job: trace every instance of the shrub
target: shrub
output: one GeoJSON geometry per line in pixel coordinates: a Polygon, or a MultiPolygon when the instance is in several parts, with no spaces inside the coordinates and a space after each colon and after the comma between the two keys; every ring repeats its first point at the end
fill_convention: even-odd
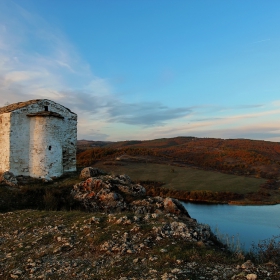
{"type": "Polygon", "coordinates": [[[45,195],[43,197],[45,208],[47,210],[57,210],[58,208],[59,202],[60,202],[58,197],[56,193],[51,190],[46,190],[45,195]]]}
{"type": "Polygon", "coordinates": [[[253,243],[249,254],[250,254],[251,258],[256,259],[254,260],[260,263],[263,263],[271,261],[279,265],[280,265],[280,235],[267,239],[263,240],[262,240],[257,244],[253,243]]]}

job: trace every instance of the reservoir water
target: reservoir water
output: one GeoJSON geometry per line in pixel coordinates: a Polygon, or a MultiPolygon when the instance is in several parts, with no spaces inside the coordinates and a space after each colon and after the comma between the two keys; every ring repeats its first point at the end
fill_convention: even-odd
{"type": "Polygon", "coordinates": [[[182,203],[189,213],[191,217],[195,219],[200,223],[209,224],[213,232],[218,228],[219,233],[225,236],[228,235],[231,239],[233,235],[236,241],[238,238],[244,249],[249,250],[253,242],[258,243],[258,241],[270,238],[273,236],[280,235],[280,205],[258,206],[245,206],[223,205],[202,204],[188,203],[182,202],[182,203]]]}

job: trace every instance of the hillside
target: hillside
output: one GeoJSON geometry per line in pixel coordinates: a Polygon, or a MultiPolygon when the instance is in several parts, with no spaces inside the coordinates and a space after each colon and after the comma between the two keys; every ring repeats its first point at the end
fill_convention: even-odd
{"type": "Polygon", "coordinates": [[[153,193],[166,193],[166,187],[174,192],[166,194],[182,200],[190,200],[225,203],[246,204],[271,204],[280,203],[280,143],[243,139],[231,139],[225,140],[221,139],[186,137],[169,138],[146,141],[128,141],[105,143],[101,146],[92,148],[88,146],[83,152],[78,153],[77,157],[79,166],[92,166],[101,167],[107,171],[128,174],[133,180],[158,182],[164,188],[158,189],[153,193]]]}
{"type": "MultiPolygon", "coordinates": [[[[276,280],[280,277],[277,265],[272,262],[260,265],[254,264],[225,251],[210,241],[206,242],[185,239],[179,228],[173,229],[174,225],[184,225],[185,221],[172,216],[160,216],[156,217],[141,215],[134,216],[129,213],[107,215],[103,213],[86,213],[74,211],[68,212],[57,212],[30,210],[19,211],[0,214],[0,278],[4,280],[13,279],[82,279],[135,280],[200,279],[232,279],[241,280],[252,279],[257,275],[258,279],[265,279],[276,280]]],[[[191,235],[195,236],[196,231],[188,227],[191,235]]]]}
{"type": "Polygon", "coordinates": [[[197,223],[176,199],[147,196],[145,188],[132,182],[128,176],[106,174],[98,169],[87,168],[81,172],[80,177],[74,174],[70,177],[59,178],[52,182],[32,181],[32,186],[27,182],[17,189],[2,185],[0,189],[2,195],[0,205],[6,202],[6,212],[0,214],[0,278],[4,280],[13,279],[109,279],[135,280],[148,279],[153,280],[184,279],[230,279],[241,280],[268,279],[275,280],[279,279],[279,251],[265,250],[266,255],[258,254],[243,255],[239,248],[235,247],[235,251],[228,251],[226,246],[220,243],[208,225],[197,223]],[[45,211],[51,207],[59,209],[66,206],[71,207],[69,211],[45,211]],[[29,209],[33,200],[39,205],[33,204],[33,210],[29,209]],[[25,201],[21,201],[22,195],[26,196],[25,201]],[[18,207],[22,210],[16,210],[11,207],[18,207]],[[40,206],[41,211],[35,209],[40,206]],[[14,192],[12,199],[8,200],[14,192]]]}
{"type": "Polygon", "coordinates": [[[86,140],[82,139],[84,140],[78,140],[77,143],[77,153],[79,153],[86,150],[90,149],[94,147],[103,147],[113,142],[99,141],[86,140]]]}
{"type": "MultiPolygon", "coordinates": [[[[250,175],[270,179],[276,179],[280,178],[280,143],[276,142],[244,139],[222,139],[206,138],[184,137],[177,137],[175,138],[167,138],[144,141],[126,141],[109,143],[103,142],[91,150],[89,146],[83,146],[88,149],[82,153],[78,153],[78,163],[83,164],[87,159],[97,160],[125,154],[149,157],[165,162],[166,161],[181,164],[185,164],[206,169],[211,169],[229,173],[233,173],[241,175],[250,175]]],[[[78,141],[78,147],[81,147],[81,142],[78,141]]]]}

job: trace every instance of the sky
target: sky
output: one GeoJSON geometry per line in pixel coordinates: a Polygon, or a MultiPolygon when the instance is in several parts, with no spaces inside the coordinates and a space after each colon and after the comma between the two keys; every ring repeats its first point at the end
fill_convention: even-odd
{"type": "Polygon", "coordinates": [[[143,140],[184,136],[223,138],[245,138],[280,142],[280,1],[273,0],[91,0],[0,0],[0,106],[32,99],[45,98],[60,103],[78,114],[78,139],[113,141],[130,140],[143,140]]]}

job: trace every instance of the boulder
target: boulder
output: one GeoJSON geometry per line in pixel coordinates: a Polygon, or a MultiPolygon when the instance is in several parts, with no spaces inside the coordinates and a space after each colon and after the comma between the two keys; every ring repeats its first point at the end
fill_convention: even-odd
{"type": "Polygon", "coordinates": [[[17,179],[12,172],[7,171],[3,173],[2,173],[0,177],[0,182],[10,186],[12,187],[16,187],[18,186],[18,182],[17,179]]]}
{"type": "Polygon", "coordinates": [[[257,279],[257,275],[255,274],[249,274],[245,277],[249,280],[256,280],[257,279]]]}
{"type": "Polygon", "coordinates": [[[91,177],[97,177],[97,176],[106,174],[105,172],[97,168],[89,167],[87,167],[83,169],[80,174],[80,179],[85,180],[91,177]]]}
{"type": "Polygon", "coordinates": [[[240,268],[245,269],[250,269],[254,267],[254,265],[251,260],[248,260],[240,266],[242,267],[240,268]]]}
{"type": "Polygon", "coordinates": [[[163,202],[164,204],[164,208],[167,212],[175,214],[184,214],[190,217],[187,211],[180,202],[176,199],[171,198],[167,197],[169,198],[165,198],[163,202]]]}
{"type": "Polygon", "coordinates": [[[138,184],[130,186],[124,185],[119,185],[117,186],[120,191],[127,194],[134,196],[142,196],[146,194],[146,189],[142,186],[138,184]]]}

